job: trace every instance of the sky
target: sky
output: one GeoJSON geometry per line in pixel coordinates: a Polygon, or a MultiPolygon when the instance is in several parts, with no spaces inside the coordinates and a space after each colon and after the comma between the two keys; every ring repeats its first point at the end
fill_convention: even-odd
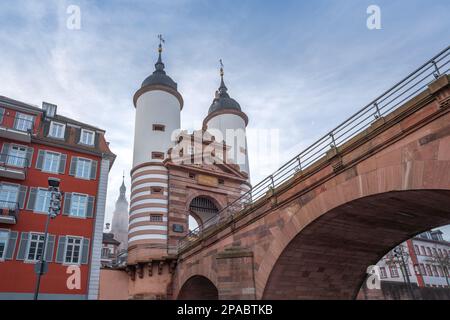
{"type": "MultiPolygon", "coordinates": [[[[183,129],[199,129],[219,85],[218,60],[222,58],[225,66],[225,80],[231,96],[237,100],[249,118],[248,130],[276,130],[279,134],[279,151],[275,160],[264,164],[249,140],[251,180],[257,182],[393,85],[434,55],[449,45],[450,25],[448,0],[418,1],[345,0],[291,1],[178,0],[130,1],[111,0],[105,1],[41,1],[0,1],[0,57],[1,95],[40,106],[43,100],[58,105],[58,113],[105,129],[107,139],[117,158],[110,173],[107,204],[107,221],[111,220],[123,173],[129,192],[135,113],[132,97],[144,79],[153,72],[157,56],[158,34],[163,34],[165,39],[163,58],[167,72],[177,83],[185,103],[181,116],[183,129]],[[381,11],[381,29],[369,30],[366,26],[368,5],[378,5],[381,11]],[[67,29],[68,8],[71,4],[80,8],[80,29],[67,29]]],[[[447,239],[450,232],[447,226],[447,239]]]]}

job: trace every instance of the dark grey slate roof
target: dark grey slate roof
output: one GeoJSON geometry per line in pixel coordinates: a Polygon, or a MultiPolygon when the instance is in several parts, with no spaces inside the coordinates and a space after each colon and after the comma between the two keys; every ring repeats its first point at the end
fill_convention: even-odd
{"type": "Polygon", "coordinates": [[[115,239],[114,238],[114,234],[110,233],[103,233],[103,241],[101,242],[108,244],[118,245],[121,243],[115,239]]]}
{"type": "Polygon", "coordinates": [[[234,110],[241,111],[241,108],[238,102],[232,98],[231,98],[227,92],[227,88],[224,83],[223,79],[222,75],[221,84],[218,91],[216,92],[216,96],[211,105],[209,109],[208,114],[210,114],[217,111],[224,110],[234,110]]]}
{"type": "Polygon", "coordinates": [[[160,51],[158,60],[156,64],[155,65],[155,71],[149,76],[144,80],[141,87],[144,87],[150,85],[161,85],[169,87],[175,90],[177,90],[177,83],[172,80],[166,73],[164,70],[165,66],[161,58],[161,53],[160,51]]]}

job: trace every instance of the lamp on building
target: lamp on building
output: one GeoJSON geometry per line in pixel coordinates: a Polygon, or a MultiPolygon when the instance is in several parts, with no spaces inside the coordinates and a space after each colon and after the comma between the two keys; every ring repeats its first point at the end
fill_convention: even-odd
{"type": "Polygon", "coordinates": [[[58,215],[60,214],[61,209],[61,205],[62,193],[59,189],[60,183],[60,179],[52,177],[48,177],[48,192],[50,192],[50,200],[47,218],[45,227],[44,236],[44,241],[41,255],[40,256],[39,261],[35,266],[35,271],[37,275],[37,280],[34,295],[34,300],[38,300],[39,291],[40,287],[41,276],[46,273],[48,268],[47,263],[45,260],[47,246],[48,230],[50,219],[54,219],[58,215]]]}

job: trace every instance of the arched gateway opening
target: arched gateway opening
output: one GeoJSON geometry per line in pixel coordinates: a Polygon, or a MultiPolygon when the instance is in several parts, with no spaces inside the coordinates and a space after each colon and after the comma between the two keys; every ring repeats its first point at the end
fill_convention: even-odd
{"type": "Polygon", "coordinates": [[[207,197],[203,196],[198,196],[193,199],[190,204],[189,209],[189,230],[191,231],[199,227],[201,228],[215,222],[213,218],[218,216],[219,209],[213,200],[207,197]]]}
{"type": "Polygon", "coordinates": [[[210,280],[203,276],[196,275],[188,279],[181,288],[178,296],[178,300],[218,300],[218,291],[216,287],[210,280]]]}
{"type": "Polygon", "coordinates": [[[450,223],[450,190],[413,190],[411,191],[395,191],[369,196],[355,200],[328,211],[301,230],[282,251],[270,273],[262,298],[267,299],[354,299],[367,275],[366,270],[369,265],[374,265],[389,251],[397,245],[421,232],[450,223]]]}

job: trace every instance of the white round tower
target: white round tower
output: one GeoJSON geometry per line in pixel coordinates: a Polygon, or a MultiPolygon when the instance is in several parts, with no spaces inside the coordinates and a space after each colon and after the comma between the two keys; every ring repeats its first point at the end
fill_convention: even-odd
{"type": "Polygon", "coordinates": [[[221,81],[220,86],[210,107],[207,115],[203,122],[203,128],[206,130],[216,129],[222,133],[223,138],[228,145],[234,144],[234,149],[228,157],[230,159],[235,163],[239,165],[241,171],[250,176],[246,134],[246,129],[248,122],[248,116],[242,111],[238,102],[229,96],[227,87],[225,85],[223,77],[224,75],[223,66],[220,70],[221,81]],[[234,142],[228,140],[235,135],[234,142]]]}
{"type": "Polygon", "coordinates": [[[177,84],[166,74],[161,57],[162,47],[160,42],[159,49],[159,56],[153,74],[144,80],[141,87],[134,95],[134,103],[136,111],[133,161],[133,168],[131,172],[131,190],[128,241],[128,264],[134,264],[160,258],[167,255],[167,239],[168,232],[167,228],[168,206],[168,172],[163,162],[168,156],[168,151],[174,144],[171,140],[171,135],[174,130],[180,129],[180,112],[183,106],[183,98],[177,90],[177,84]]]}

